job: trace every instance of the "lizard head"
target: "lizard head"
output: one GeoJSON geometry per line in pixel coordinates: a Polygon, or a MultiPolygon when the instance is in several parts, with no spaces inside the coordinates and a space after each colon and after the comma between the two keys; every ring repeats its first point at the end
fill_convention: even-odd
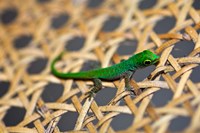
{"type": "Polygon", "coordinates": [[[159,61],[160,57],[154,53],[148,50],[144,50],[143,52],[136,54],[136,58],[137,66],[140,68],[147,67],[148,66],[157,64],[159,61]]]}

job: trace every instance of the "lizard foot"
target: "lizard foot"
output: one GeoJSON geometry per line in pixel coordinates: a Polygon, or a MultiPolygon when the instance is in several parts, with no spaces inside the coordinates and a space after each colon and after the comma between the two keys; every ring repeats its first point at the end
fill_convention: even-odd
{"type": "Polygon", "coordinates": [[[136,95],[136,94],[135,90],[131,87],[125,87],[125,90],[130,92],[134,95],[136,95]]]}
{"type": "Polygon", "coordinates": [[[91,99],[91,98],[95,96],[95,91],[94,93],[92,89],[91,91],[85,93],[85,97],[86,95],[85,99],[89,98],[90,101],[91,99]]]}
{"type": "Polygon", "coordinates": [[[125,90],[128,91],[133,91],[133,88],[130,86],[125,86],[125,90]]]}
{"type": "Polygon", "coordinates": [[[87,99],[88,97],[90,101],[92,96],[93,97],[94,97],[96,93],[100,90],[99,87],[96,87],[92,88],[89,92],[85,93],[87,99]]]}

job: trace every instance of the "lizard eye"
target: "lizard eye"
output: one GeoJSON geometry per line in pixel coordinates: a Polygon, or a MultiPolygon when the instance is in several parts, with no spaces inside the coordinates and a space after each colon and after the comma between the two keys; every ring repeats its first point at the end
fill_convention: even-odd
{"type": "Polygon", "coordinates": [[[144,65],[150,65],[151,64],[151,60],[145,60],[144,63],[144,65]]]}

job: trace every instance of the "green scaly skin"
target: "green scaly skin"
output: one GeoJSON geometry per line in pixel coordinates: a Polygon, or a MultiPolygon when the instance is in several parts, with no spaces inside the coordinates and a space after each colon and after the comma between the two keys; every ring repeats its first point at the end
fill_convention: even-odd
{"type": "Polygon", "coordinates": [[[92,80],[94,83],[94,87],[91,91],[87,93],[89,98],[90,97],[92,96],[96,93],[102,88],[102,85],[101,80],[105,80],[110,81],[117,80],[123,78],[125,78],[125,87],[129,90],[131,90],[131,86],[130,86],[129,82],[132,77],[132,76],[137,69],[146,67],[152,65],[156,65],[154,64],[158,63],[160,57],[152,52],[148,50],[144,50],[144,51],[130,57],[129,59],[121,61],[121,62],[112,66],[105,68],[96,69],[88,71],[79,72],[75,73],[64,73],[57,71],[57,69],[55,67],[55,63],[59,60],[60,60],[63,54],[62,52],[58,57],[55,58],[51,64],[51,70],[54,75],[59,78],[66,79],[71,79],[88,80],[92,80]]]}

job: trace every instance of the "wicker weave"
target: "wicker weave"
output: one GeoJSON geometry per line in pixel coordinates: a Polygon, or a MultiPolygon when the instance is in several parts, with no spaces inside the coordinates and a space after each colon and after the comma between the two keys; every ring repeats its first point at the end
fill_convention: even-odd
{"type": "Polygon", "coordinates": [[[185,116],[191,119],[189,125],[185,128],[184,132],[200,132],[200,82],[195,82],[190,78],[194,68],[198,67],[200,62],[199,54],[200,50],[200,35],[197,33],[200,28],[200,10],[194,8],[194,0],[159,0],[151,7],[143,10],[138,7],[138,1],[134,0],[107,0],[102,2],[101,5],[95,8],[88,8],[86,0],[57,0],[39,2],[35,0],[0,0],[0,13],[2,14],[7,9],[16,9],[17,13],[12,22],[4,22],[0,23],[0,82],[10,82],[9,90],[0,98],[0,132],[4,133],[9,132],[43,132],[48,129],[48,132],[66,132],[59,129],[57,125],[64,114],[71,112],[76,112],[79,114],[73,130],[68,132],[144,132],[152,133],[156,132],[160,133],[169,132],[169,126],[173,119],[180,116],[185,116]],[[137,49],[132,53],[137,53],[145,49],[149,49],[162,56],[159,64],[149,77],[140,82],[132,80],[131,83],[137,95],[135,98],[131,97],[132,93],[124,91],[124,81],[107,82],[103,82],[103,86],[114,87],[117,91],[115,95],[110,102],[103,106],[99,106],[92,97],[92,101],[84,100],[84,94],[90,89],[91,81],[84,81],[62,80],[52,75],[49,67],[52,60],[61,52],[65,49],[66,42],[75,37],[81,37],[86,38],[83,47],[78,51],[70,52],[66,53],[62,60],[55,65],[59,70],[65,72],[70,71],[75,72],[79,71],[87,60],[99,61],[102,67],[107,67],[112,62],[118,63],[122,59],[126,59],[131,55],[121,56],[116,54],[116,50],[124,40],[129,39],[137,40],[137,49]],[[55,83],[63,85],[64,89],[59,99],[47,103],[42,98],[45,88],[50,83],[55,83]],[[24,119],[14,126],[6,126],[3,120],[11,107],[23,108],[25,111],[24,119]],[[120,131],[115,131],[111,125],[113,118],[120,114],[132,114],[134,119],[131,125],[127,129],[120,131]],[[194,47],[190,54],[183,57],[174,58],[171,53],[175,45],[184,41],[192,42],[194,47]],[[169,102],[165,105],[161,107],[154,106],[152,102],[152,98],[156,92],[165,90],[164,89],[172,90],[173,95],[169,102]],[[167,17],[175,18],[175,24],[169,31],[161,34],[156,33],[154,28],[159,21],[167,17]],[[28,71],[31,63],[40,58],[47,59],[47,63],[44,69],[35,75],[28,71]],[[120,17],[121,21],[118,27],[110,32],[103,31],[102,28],[110,16],[120,17]],[[52,21],[58,15],[67,13],[66,22],[60,27],[53,24],[52,21]],[[25,46],[15,44],[16,38],[22,35],[25,35],[33,39],[25,46]],[[124,101],[126,105],[119,105],[120,101],[124,101]],[[143,92],[139,88],[146,88],[143,92]],[[32,128],[27,125],[33,124],[32,128]],[[69,103],[65,101],[72,101],[69,103]]]}

